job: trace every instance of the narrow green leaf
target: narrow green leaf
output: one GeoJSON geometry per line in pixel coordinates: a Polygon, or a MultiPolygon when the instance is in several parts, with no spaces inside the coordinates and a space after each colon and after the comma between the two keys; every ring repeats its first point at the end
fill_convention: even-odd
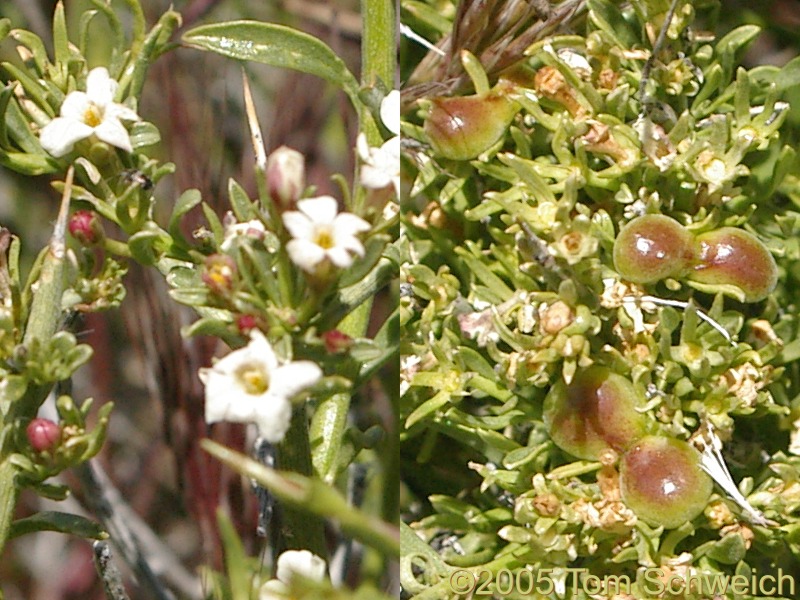
{"type": "Polygon", "coordinates": [[[181,218],[202,201],[202,197],[200,191],[196,189],[191,189],[183,192],[176,201],[173,211],[168,224],[168,231],[173,238],[181,238],[180,225],[181,218]]]}
{"type": "Polygon", "coordinates": [[[12,522],[10,529],[9,538],[13,538],[30,533],[44,531],[51,531],[74,535],[85,538],[94,539],[105,539],[109,536],[99,524],[81,516],[62,512],[49,511],[40,513],[12,522]]]}
{"type": "Polygon", "coordinates": [[[133,125],[130,132],[131,144],[134,149],[155,145],[161,141],[160,133],[157,127],[151,123],[143,121],[139,121],[133,125]]]}
{"type": "Polygon", "coordinates": [[[624,48],[631,48],[636,46],[639,42],[638,37],[615,4],[613,4],[607,0],[588,0],[587,4],[590,11],[590,17],[596,25],[615,40],[616,44],[624,48]]]}
{"type": "Polygon", "coordinates": [[[228,191],[230,203],[234,214],[239,222],[247,222],[255,217],[255,208],[253,202],[249,197],[242,186],[235,180],[231,178],[228,183],[228,191]]]}
{"type": "Polygon", "coordinates": [[[315,325],[322,331],[334,328],[345,316],[368,299],[374,296],[384,287],[390,283],[392,279],[396,277],[397,269],[396,263],[384,257],[377,264],[361,281],[353,285],[338,290],[337,294],[325,307],[315,325]]]}
{"type": "Polygon", "coordinates": [[[217,509],[217,518],[221,539],[223,544],[226,569],[231,589],[232,599],[241,600],[249,597],[249,580],[247,558],[242,542],[231,521],[224,513],[222,509],[217,509]]]}
{"type": "Polygon", "coordinates": [[[452,400],[452,394],[447,390],[441,390],[432,397],[424,402],[413,411],[407,418],[404,425],[407,430],[419,421],[427,417],[446,405],[452,400]]]}
{"type": "Polygon", "coordinates": [[[277,67],[292,69],[318,76],[338,86],[346,92],[360,112],[361,103],[358,99],[358,82],[345,64],[331,48],[315,37],[286,26],[243,20],[199,26],[186,32],[182,38],[183,42],[191,47],[220,54],[231,58],[262,63],[277,67]]]}
{"type": "Polygon", "coordinates": [[[44,44],[40,37],[29,31],[20,29],[15,29],[10,32],[10,37],[17,43],[22,45],[31,51],[36,68],[40,76],[44,75],[48,64],[47,52],[44,44]]]}
{"type": "Polygon", "coordinates": [[[396,526],[386,523],[359,509],[349,505],[337,490],[315,478],[306,477],[294,472],[273,470],[244,455],[205,438],[201,443],[202,448],[240,474],[255,480],[262,486],[268,489],[280,500],[318,517],[331,518],[338,522],[343,532],[393,558],[400,557],[400,536],[396,526]]]}
{"type": "Polygon", "coordinates": [[[791,60],[782,67],[776,78],[776,83],[778,91],[782,93],[790,89],[795,88],[800,85],[800,55],[791,60]]]}
{"type": "Polygon", "coordinates": [[[42,155],[17,152],[8,153],[4,152],[0,152],[0,164],[21,174],[26,175],[40,175],[54,173],[60,170],[57,164],[52,160],[42,155]]]}
{"type": "Polygon", "coordinates": [[[203,212],[208,222],[215,239],[217,245],[221,245],[224,238],[224,228],[219,218],[216,213],[207,203],[203,202],[202,207],[203,212]]]}
{"type": "Polygon", "coordinates": [[[69,44],[64,6],[61,0],[56,5],[53,20],[53,29],[54,51],[56,63],[60,65],[62,69],[66,69],[66,66],[70,57],[69,44]]]}

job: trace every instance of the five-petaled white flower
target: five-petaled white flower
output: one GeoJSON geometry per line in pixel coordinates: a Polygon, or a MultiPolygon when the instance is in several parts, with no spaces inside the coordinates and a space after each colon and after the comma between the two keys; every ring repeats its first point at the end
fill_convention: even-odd
{"type": "Polygon", "coordinates": [[[293,239],[288,242],[286,248],[292,261],[305,271],[314,273],[319,265],[327,259],[336,267],[345,268],[353,263],[351,252],[359,256],[364,256],[364,247],[356,235],[361,232],[369,230],[370,226],[366,221],[351,213],[337,213],[338,209],[336,201],[332,196],[322,196],[297,201],[297,211],[288,211],[283,214],[283,222],[293,239]]]}
{"type": "Polygon", "coordinates": [[[379,148],[369,147],[365,136],[362,132],[357,139],[357,151],[363,163],[360,173],[360,182],[366,187],[374,189],[381,189],[392,185],[398,198],[400,190],[400,92],[393,89],[382,101],[380,109],[381,118],[387,129],[395,135],[388,140],[379,148]]]}
{"type": "Polygon", "coordinates": [[[89,72],[85,91],[74,91],[69,93],[62,104],[59,117],[53,119],[40,131],[40,140],[43,148],[52,155],[58,157],[63,156],[71,151],[75,143],[93,135],[102,141],[131,153],[132,148],[129,134],[121,120],[135,121],[140,119],[134,110],[112,100],[119,84],[110,77],[106,67],[97,67],[89,72]]]}
{"type": "Polygon", "coordinates": [[[257,425],[260,436],[272,443],[280,442],[289,427],[292,410],[291,397],[317,382],[322,376],[322,371],[315,363],[308,361],[295,361],[281,364],[263,333],[254,329],[250,335],[250,342],[246,347],[233,351],[215,363],[212,367],[200,369],[199,375],[206,387],[205,419],[209,423],[224,421],[243,423],[253,422],[257,425]]]}
{"type": "Polygon", "coordinates": [[[286,550],[277,559],[276,577],[266,582],[261,588],[259,600],[280,600],[285,599],[289,584],[296,575],[315,581],[321,581],[325,578],[326,564],[323,559],[307,550],[286,550]]]}
{"type": "Polygon", "coordinates": [[[235,242],[244,239],[263,239],[266,233],[266,229],[263,223],[258,220],[252,220],[245,222],[237,222],[232,213],[228,212],[223,219],[224,231],[223,241],[220,245],[220,249],[225,252],[229,250],[234,246],[235,242]]]}

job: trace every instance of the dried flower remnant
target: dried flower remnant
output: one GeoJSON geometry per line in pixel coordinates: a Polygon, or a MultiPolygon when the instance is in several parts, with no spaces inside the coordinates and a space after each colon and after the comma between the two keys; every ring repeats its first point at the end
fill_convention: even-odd
{"type": "Polygon", "coordinates": [[[579,119],[585,118],[588,112],[581,104],[578,100],[574,89],[569,85],[564,76],[556,67],[544,66],[537,71],[534,80],[534,90],[542,97],[557,103],[564,107],[574,118],[579,119]]]}
{"type": "Polygon", "coordinates": [[[205,260],[204,268],[201,274],[201,278],[204,284],[213,292],[221,296],[225,296],[231,292],[235,285],[238,272],[235,261],[229,256],[222,254],[214,254],[207,257],[205,260]]]}

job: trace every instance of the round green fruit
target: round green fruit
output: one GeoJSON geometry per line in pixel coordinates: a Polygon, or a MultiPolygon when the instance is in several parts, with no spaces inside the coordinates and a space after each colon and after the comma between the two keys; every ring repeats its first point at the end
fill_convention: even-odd
{"type": "Polygon", "coordinates": [[[700,453],[683,440],[659,436],[646,436],[634,444],[623,456],[620,462],[620,486],[622,500],[638,517],[651,524],[669,529],[675,528],[693,519],[703,512],[712,491],[713,484],[709,476],[700,468],[700,453]]]}
{"type": "Polygon", "coordinates": [[[764,299],[773,291],[777,283],[778,273],[775,260],[764,244],[753,235],[744,230],[732,227],[724,227],[718,230],[701,234],[696,237],[696,263],[688,275],[689,279],[705,284],[720,285],[725,284],[737,286],[745,293],[745,302],[756,302],[764,299]]]}
{"type": "Polygon", "coordinates": [[[681,276],[691,264],[693,256],[693,238],[691,233],[677,221],[664,215],[647,214],[633,219],[621,229],[615,241],[613,249],[613,258],[615,269],[625,279],[634,283],[645,284],[654,283],[665,278],[681,276]]]}
{"type": "Polygon", "coordinates": [[[591,367],[578,373],[569,385],[561,381],[551,389],[544,402],[543,419],[551,438],[559,448],[577,457],[592,460],[598,460],[602,453],[610,449],[620,453],[645,434],[645,417],[635,409],[643,404],[635,387],[628,379],[603,367],[591,367]]]}

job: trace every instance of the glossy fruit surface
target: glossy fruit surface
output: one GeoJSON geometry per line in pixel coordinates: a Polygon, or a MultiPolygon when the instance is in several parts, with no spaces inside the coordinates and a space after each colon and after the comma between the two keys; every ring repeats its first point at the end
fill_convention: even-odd
{"type": "Polygon", "coordinates": [[[620,462],[620,485],[622,500],[642,519],[656,526],[661,525],[668,529],[675,528],[693,519],[703,512],[712,491],[713,484],[709,476],[700,468],[700,453],[687,443],[681,440],[660,436],[646,436],[634,444],[623,456],[620,462]]]}
{"type": "Polygon", "coordinates": [[[602,453],[610,449],[621,452],[645,434],[645,417],[635,409],[642,403],[634,385],[627,379],[603,367],[592,367],[578,373],[569,385],[560,382],[552,388],[544,402],[543,420],[555,444],[563,450],[577,457],[596,461],[602,453]]]}
{"type": "Polygon", "coordinates": [[[614,243],[613,256],[615,269],[625,280],[642,284],[654,283],[667,277],[681,276],[687,269],[691,263],[693,255],[693,238],[690,232],[677,221],[664,215],[647,214],[633,219],[621,229],[614,243]]]}
{"type": "Polygon", "coordinates": [[[695,240],[696,250],[696,264],[689,274],[689,279],[706,284],[728,284],[737,286],[745,292],[745,302],[756,302],[764,299],[773,291],[777,283],[778,272],[774,258],[764,244],[753,235],[744,230],[732,227],[724,227],[717,230],[698,235],[695,240]]]}
{"type": "Polygon", "coordinates": [[[424,130],[436,154],[445,158],[455,160],[470,160],[487,150],[502,137],[519,109],[519,105],[509,96],[512,86],[508,82],[496,86],[488,94],[467,96],[432,98],[430,112],[424,124],[424,130]]]}

